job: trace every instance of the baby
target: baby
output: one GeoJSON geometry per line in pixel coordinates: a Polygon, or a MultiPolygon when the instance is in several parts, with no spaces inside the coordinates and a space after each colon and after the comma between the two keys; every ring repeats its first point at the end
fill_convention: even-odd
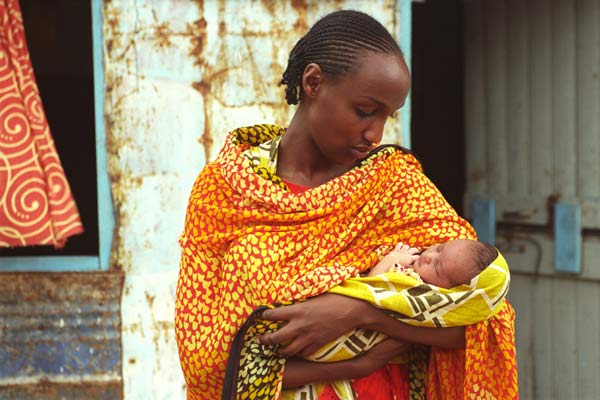
{"type": "Polygon", "coordinates": [[[443,288],[452,288],[469,282],[495,260],[498,255],[496,248],[486,243],[467,239],[458,239],[429,247],[419,254],[419,250],[400,243],[374,267],[369,271],[368,276],[378,275],[387,272],[400,272],[411,276],[426,283],[443,288]]]}
{"type": "MultiPolygon", "coordinates": [[[[495,247],[479,241],[464,239],[458,239],[432,246],[420,253],[418,249],[400,243],[368,272],[368,276],[387,274],[403,274],[430,285],[429,290],[414,294],[409,290],[414,283],[399,279],[390,296],[379,297],[380,302],[396,302],[396,311],[405,316],[404,321],[421,321],[425,317],[436,320],[436,326],[461,326],[466,319],[456,315],[465,305],[468,313],[481,313],[481,321],[490,315],[498,300],[506,295],[506,286],[500,282],[498,287],[492,280],[502,277],[505,284],[508,277],[508,270],[504,260],[495,247]],[[492,307],[484,301],[478,301],[482,296],[493,297],[495,301],[492,307]],[[471,281],[480,274],[485,275],[484,270],[488,275],[476,282],[471,281]],[[473,283],[476,288],[459,288],[460,285],[473,283]],[[408,299],[415,299],[424,295],[423,301],[417,302],[408,299]],[[487,269],[491,264],[495,265],[494,269],[487,269]],[[441,299],[440,293],[444,293],[444,300],[441,299]],[[446,324],[452,319],[451,325],[446,324]]],[[[322,347],[306,359],[319,362],[332,362],[345,360],[358,356],[385,339],[386,335],[363,328],[357,328],[322,347]]],[[[347,285],[346,290],[360,290],[360,286],[347,285]]],[[[393,282],[395,276],[388,276],[387,283],[393,282]]],[[[345,385],[344,380],[334,384],[345,385]]]]}

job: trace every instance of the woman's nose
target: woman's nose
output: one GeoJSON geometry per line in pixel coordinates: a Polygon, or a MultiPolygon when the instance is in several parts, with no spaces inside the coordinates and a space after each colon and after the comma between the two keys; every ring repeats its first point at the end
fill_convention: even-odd
{"type": "Polygon", "coordinates": [[[383,132],[385,124],[385,120],[381,121],[375,120],[370,125],[364,134],[364,139],[369,142],[375,144],[381,142],[383,136],[383,132]]]}

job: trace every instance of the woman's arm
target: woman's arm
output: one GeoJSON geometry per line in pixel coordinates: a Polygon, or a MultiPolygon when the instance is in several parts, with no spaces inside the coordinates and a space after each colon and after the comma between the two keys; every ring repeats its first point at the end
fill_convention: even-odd
{"type": "Polygon", "coordinates": [[[391,338],[408,342],[438,347],[448,349],[457,349],[464,348],[466,344],[465,337],[465,326],[441,328],[420,327],[407,324],[390,317],[380,310],[366,303],[365,304],[373,310],[364,312],[360,327],[385,334],[391,338]]]}
{"type": "Polygon", "coordinates": [[[353,329],[360,327],[380,332],[392,338],[405,342],[435,346],[445,348],[465,348],[464,327],[438,328],[415,327],[396,320],[364,301],[344,296],[326,293],[304,302],[280,308],[265,310],[262,315],[263,319],[287,321],[286,325],[277,331],[259,337],[261,344],[272,345],[288,342],[278,350],[282,355],[289,356],[299,355],[306,357],[313,353],[324,345],[353,329]]]}
{"type": "Polygon", "coordinates": [[[342,379],[354,379],[369,375],[389,362],[397,355],[406,349],[410,345],[391,339],[386,339],[362,355],[353,359],[343,361],[327,363],[328,362],[314,362],[308,361],[294,357],[287,359],[283,379],[283,388],[294,388],[305,384],[326,381],[330,381],[342,379]]]}

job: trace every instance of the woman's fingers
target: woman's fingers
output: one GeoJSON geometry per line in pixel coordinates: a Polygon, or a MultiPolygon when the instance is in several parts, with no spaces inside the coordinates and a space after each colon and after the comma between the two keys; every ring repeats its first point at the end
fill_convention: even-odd
{"type": "Polygon", "coordinates": [[[260,344],[272,346],[280,344],[281,346],[277,352],[286,357],[290,357],[299,354],[304,355],[302,356],[313,354],[318,348],[314,347],[309,339],[305,335],[301,335],[299,329],[296,329],[293,323],[284,326],[277,331],[260,336],[256,339],[260,344]]]}
{"type": "Polygon", "coordinates": [[[261,319],[273,321],[285,321],[289,320],[291,316],[291,312],[293,312],[294,305],[288,305],[290,306],[279,307],[271,309],[264,309],[260,315],[261,319]]]}
{"type": "Polygon", "coordinates": [[[293,339],[297,336],[294,332],[293,326],[289,325],[286,325],[274,332],[265,334],[257,337],[257,340],[260,344],[273,346],[274,345],[280,344],[293,339]]]}
{"type": "Polygon", "coordinates": [[[305,357],[309,355],[314,353],[318,348],[301,336],[295,337],[295,339],[285,346],[283,346],[278,349],[278,353],[286,357],[290,357],[298,355],[305,357]]]}

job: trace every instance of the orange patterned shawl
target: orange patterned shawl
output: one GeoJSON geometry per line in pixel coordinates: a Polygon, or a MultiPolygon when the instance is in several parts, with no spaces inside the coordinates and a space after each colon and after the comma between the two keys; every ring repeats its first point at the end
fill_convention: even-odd
{"type": "MultiPolygon", "coordinates": [[[[294,194],[257,174],[242,152],[252,145],[284,133],[284,129],[276,126],[260,125],[234,131],[215,161],[204,168],[194,184],[189,201],[184,231],[180,238],[182,254],[176,300],[176,333],[181,363],[188,387],[188,399],[217,399],[221,397],[227,360],[235,334],[257,306],[312,297],[373,266],[379,259],[378,254],[401,241],[419,248],[457,238],[475,238],[475,233],[467,222],[459,217],[422,171],[414,156],[389,148],[373,155],[360,166],[329,182],[300,194],[294,194]]],[[[429,398],[462,398],[479,391],[500,398],[512,398],[505,391],[516,391],[516,372],[512,324],[512,308],[507,302],[500,312],[490,320],[467,328],[467,351],[431,351],[429,398]]],[[[279,375],[272,393],[276,396],[281,384],[279,375]]]]}

